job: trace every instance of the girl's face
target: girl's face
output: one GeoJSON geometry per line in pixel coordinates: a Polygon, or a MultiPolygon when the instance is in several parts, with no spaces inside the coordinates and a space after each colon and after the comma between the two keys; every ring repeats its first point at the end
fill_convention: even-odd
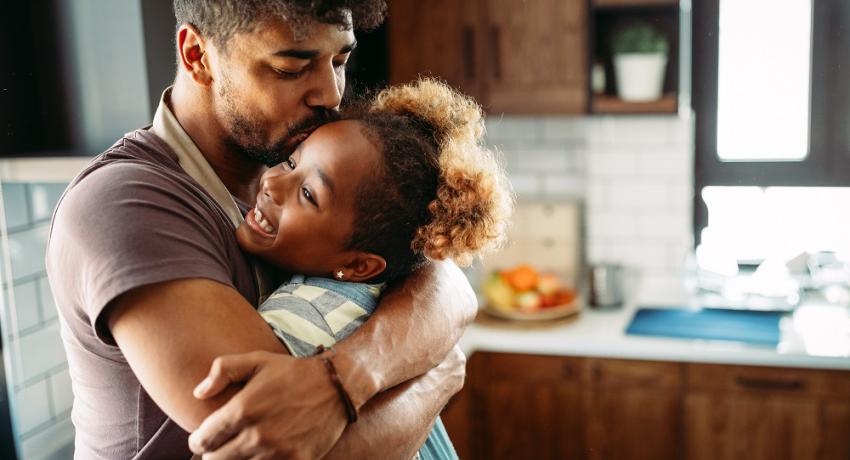
{"type": "Polygon", "coordinates": [[[346,249],[352,234],[358,186],[374,173],[380,154],[374,145],[362,135],[360,122],[348,120],[331,123],[318,128],[295,150],[291,157],[263,174],[255,208],[249,211],[244,223],[237,229],[237,239],[244,250],[257,255],[290,272],[314,276],[327,276],[352,263],[353,258],[363,254],[346,249]]]}

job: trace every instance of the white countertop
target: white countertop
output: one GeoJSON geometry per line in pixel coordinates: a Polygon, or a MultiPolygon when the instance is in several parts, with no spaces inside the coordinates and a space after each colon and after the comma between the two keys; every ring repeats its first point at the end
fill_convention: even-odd
{"type": "MultiPolygon", "coordinates": [[[[482,313],[461,339],[460,346],[468,356],[476,351],[487,351],[589,357],[766,366],[850,370],[850,309],[843,306],[814,305],[801,307],[781,320],[781,342],[776,348],[760,347],[733,342],[636,336],[624,334],[638,304],[633,302],[618,310],[602,311],[585,308],[577,317],[545,323],[520,323],[494,319],[482,313]]],[[[660,305],[641,301],[640,305],[656,306],[660,305]]]]}

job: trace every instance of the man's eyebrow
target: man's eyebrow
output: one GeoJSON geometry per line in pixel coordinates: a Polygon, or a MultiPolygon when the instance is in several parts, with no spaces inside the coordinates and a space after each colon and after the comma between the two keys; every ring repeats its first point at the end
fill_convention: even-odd
{"type": "Polygon", "coordinates": [[[315,58],[320,54],[318,50],[309,50],[289,49],[277,51],[274,55],[280,57],[288,57],[305,60],[309,60],[315,58]]]}
{"type": "MultiPolygon", "coordinates": [[[[286,49],[275,52],[274,55],[280,57],[287,57],[305,60],[309,60],[321,55],[319,50],[290,49],[286,49]]],[[[357,42],[355,41],[342,47],[337,54],[345,54],[353,51],[357,46],[357,42]]]]}
{"type": "Polygon", "coordinates": [[[358,44],[356,40],[351,43],[343,47],[338,54],[345,54],[351,52],[356,48],[358,44]]]}

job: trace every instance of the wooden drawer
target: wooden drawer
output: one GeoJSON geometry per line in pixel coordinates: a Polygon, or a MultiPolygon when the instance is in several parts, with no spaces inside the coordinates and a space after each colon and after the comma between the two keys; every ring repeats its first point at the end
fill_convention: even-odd
{"type": "Polygon", "coordinates": [[[585,369],[583,373],[586,382],[593,388],[641,387],[652,388],[678,389],[681,385],[681,377],[682,371],[681,364],[676,363],[628,360],[590,359],[585,362],[585,369]]]}
{"type": "Polygon", "coordinates": [[[696,364],[688,364],[686,374],[688,389],[717,392],[783,394],[804,397],[827,397],[850,398],[850,371],[831,371],[783,368],[739,366],[696,364]]]}
{"type": "Polygon", "coordinates": [[[504,380],[532,382],[578,381],[577,373],[580,368],[580,359],[568,357],[497,353],[487,353],[486,360],[482,365],[487,367],[481,371],[490,380],[504,380]]]}

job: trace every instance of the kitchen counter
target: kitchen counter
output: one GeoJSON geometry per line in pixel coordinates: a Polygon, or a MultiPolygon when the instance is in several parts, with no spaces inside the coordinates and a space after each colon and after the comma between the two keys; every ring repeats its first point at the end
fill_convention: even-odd
{"type": "MultiPolygon", "coordinates": [[[[631,302],[619,310],[603,311],[586,308],[576,317],[551,322],[533,323],[512,322],[493,318],[482,311],[461,339],[460,346],[468,356],[476,351],[482,351],[646,360],[844,370],[850,370],[850,309],[843,306],[805,305],[783,318],[780,324],[781,340],[776,348],[759,347],[735,342],[680,339],[627,335],[625,331],[638,305],[655,307],[663,304],[647,302],[631,302]]],[[[665,303],[669,305],[686,305],[686,303],[665,303]]]]}

